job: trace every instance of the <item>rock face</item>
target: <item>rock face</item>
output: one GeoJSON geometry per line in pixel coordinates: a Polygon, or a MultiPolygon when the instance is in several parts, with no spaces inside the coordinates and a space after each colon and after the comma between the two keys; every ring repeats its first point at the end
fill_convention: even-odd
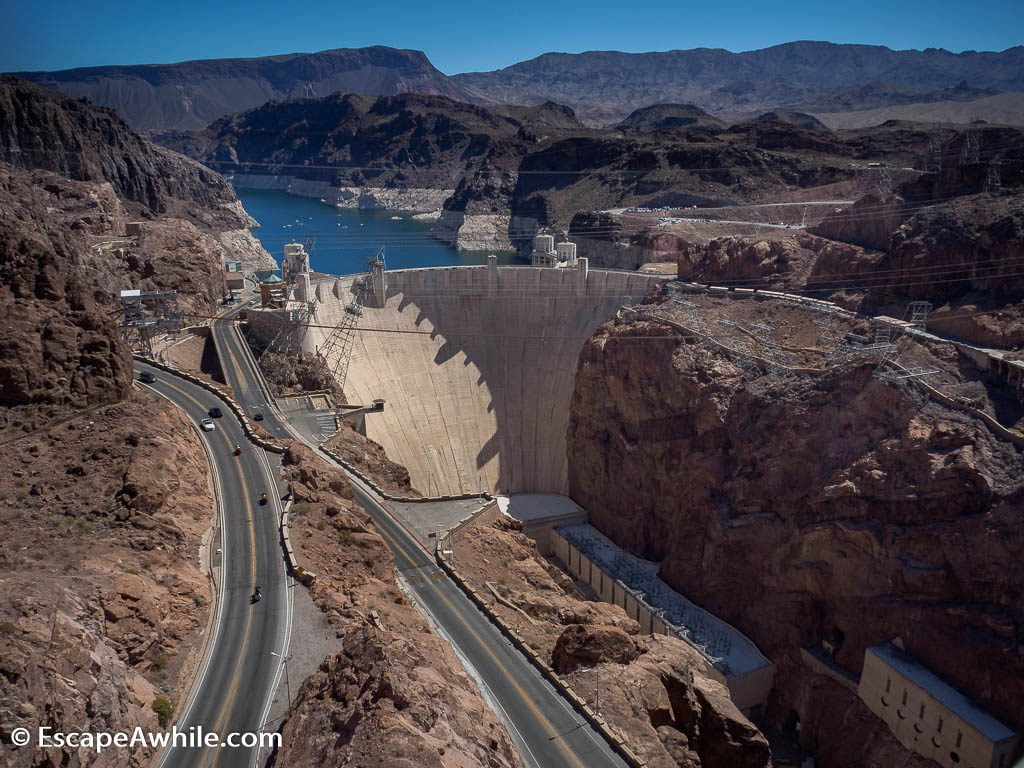
{"type": "Polygon", "coordinates": [[[145,141],[130,129],[114,111],[71,99],[10,76],[0,76],[0,161],[8,163],[15,169],[34,169],[49,170],[76,181],[109,182],[119,197],[144,206],[153,214],[166,213],[172,204],[171,198],[187,201],[208,207],[237,201],[231,189],[216,173],[179,155],[145,141]]]}
{"type": "Polygon", "coordinates": [[[0,82],[0,302],[9,321],[0,332],[0,403],[11,407],[53,403],[79,406],[114,402],[124,397],[131,376],[127,351],[119,340],[117,291],[129,288],[179,290],[181,309],[206,314],[223,291],[223,258],[238,258],[252,268],[270,260],[247,231],[250,221],[225,181],[199,164],[141,140],[111,111],[76,102],[15,78],[1,77],[0,82]],[[143,238],[127,237],[126,225],[129,220],[143,220],[143,238]]]}
{"type": "Polygon", "coordinates": [[[91,67],[53,72],[19,72],[19,76],[76,98],[85,97],[94,103],[115,108],[135,130],[152,131],[200,129],[223,116],[287,98],[325,96],[339,91],[378,95],[395,95],[401,93],[437,93],[467,100],[469,94],[432,66],[423,52],[378,46],[355,49],[335,49],[312,54],[299,53],[258,58],[204,60],[161,65],[91,67]]]}
{"type": "Polygon", "coordinates": [[[520,765],[510,738],[447,643],[438,638],[396,585],[392,555],[362,509],[352,499],[352,489],[343,473],[328,466],[304,446],[293,446],[283,458],[295,497],[291,539],[300,559],[319,574],[311,594],[341,636],[344,650],[327,657],[316,672],[305,680],[283,725],[283,745],[275,754],[273,764],[290,768],[346,764],[372,766],[487,766],[491,768],[509,768],[520,765]]]}
{"type": "Polygon", "coordinates": [[[453,541],[458,569],[496,613],[542,655],[549,656],[552,667],[624,738],[629,747],[653,768],[714,768],[733,765],[768,768],[771,756],[767,740],[736,708],[724,687],[707,676],[705,664],[697,651],[673,636],[639,636],[639,626],[620,607],[584,597],[570,577],[539,554],[534,542],[518,531],[519,524],[500,515],[493,508],[485,511],[453,541]]]}
{"type": "MultiPolygon", "coordinates": [[[[642,323],[602,328],[581,353],[569,431],[570,492],[598,528],[627,549],[661,563],[661,576],[685,595],[741,629],[778,665],[768,716],[779,725],[799,719],[801,742],[824,766],[911,764],[908,756],[849,691],[812,672],[800,660],[799,647],[831,644],[837,664],[859,675],[865,648],[898,636],[917,659],[1019,731],[1022,726],[1022,613],[1024,531],[1018,515],[1024,496],[1024,460],[1012,444],[997,439],[980,422],[874,378],[868,365],[821,375],[764,375],[756,367],[746,372],[708,347],[686,344],[680,338],[624,344],[630,335],[662,335],[665,329],[642,323]]],[[[956,355],[941,345],[933,351],[942,369],[957,375],[956,355]]]]}
{"type": "Polygon", "coordinates": [[[0,403],[15,406],[52,402],[80,405],[116,402],[126,396],[131,376],[130,358],[119,343],[116,321],[110,317],[110,306],[97,301],[96,288],[83,269],[72,266],[88,234],[117,229],[124,218],[123,207],[108,185],[95,191],[87,185],[70,183],[43,175],[15,175],[0,167],[0,254],[0,302],[6,319],[0,332],[0,403]]]}
{"type": "Polygon", "coordinates": [[[654,636],[644,641],[645,652],[629,665],[601,664],[599,671],[573,672],[567,676],[578,691],[585,692],[600,689],[602,715],[623,733],[651,768],[711,768],[719,766],[735,766],[739,768],[767,768],[772,765],[771,751],[764,737],[731,701],[726,687],[702,674],[698,654],[679,641],[663,636],[654,636]],[[647,723],[640,728],[631,718],[647,723]]]}
{"type": "MultiPolygon", "coordinates": [[[[202,535],[212,521],[213,503],[204,452],[185,416],[155,396],[139,394],[125,402],[100,408],[8,443],[0,461],[0,508],[5,530],[0,553],[0,717],[6,735],[12,727],[52,726],[56,731],[127,731],[138,725],[151,732],[159,729],[153,702],[163,696],[176,708],[187,693],[210,603],[210,588],[196,558],[202,535]]],[[[99,756],[87,749],[12,750],[6,737],[0,751],[0,763],[12,766],[146,765],[153,754],[145,749],[109,751],[99,756]]]]}

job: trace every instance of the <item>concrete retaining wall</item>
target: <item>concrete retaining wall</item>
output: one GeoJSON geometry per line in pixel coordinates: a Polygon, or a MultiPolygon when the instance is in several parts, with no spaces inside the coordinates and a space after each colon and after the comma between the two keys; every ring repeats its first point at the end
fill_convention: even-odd
{"type": "MultiPolygon", "coordinates": [[[[670,628],[658,614],[658,607],[650,605],[638,597],[611,574],[605,572],[599,563],[594,561],[555,531],[553,534],[551,548],[554,555],[564,565],[570,574],[592,587],[601,600],[621,607],[629,617],[635,619],[648,634],[664,634],[679,638],[696,648],[686,637],[682,637],[670,628]]],[[[726,686],[734,703],[744,712],[764,705],[773,685],[775,667],[765,659],[766,665],[741,674],[735,671],[727,677],[702,654],[706,674],[726,686]]],[[[733,626],[729,630],[756,647],[733,626]]]]}

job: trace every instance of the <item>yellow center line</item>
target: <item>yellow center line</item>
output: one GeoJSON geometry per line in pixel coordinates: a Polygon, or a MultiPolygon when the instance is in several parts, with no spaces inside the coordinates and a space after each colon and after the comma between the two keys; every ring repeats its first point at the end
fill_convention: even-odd
{"type": "MultiPolygon", "coordinates": [[[[465,629],[470,633],[494,664],[498,667],[535,717],[550,734],[553,741],[570,765],[587,768],[561,739],[561,735],[547,716],[542,712],[528,695],[505,664],[493,653],[487,643],[461,616],[456,608],[439,589],[435,591],[437,595],[465,629]]],[[[226,350],[226,359],[221,360],[222,366],[226,362],[237,379],[242,380],[230,350],[226,350]]],[[[407,548],[390,535],[388,539],[401,551],[411,564],[416,562],[407,548]]],[[[227,341],[224,346],[230,346],[227,341]]]]}
{"type": "MultiPolygon", "coordinates": [[[[436,590],[436,594],[444,603],[467,631],[472,635],[492,661],[498,667],[508,680],[510,684],[537,719],[551,735],[550,739],[571,764],[580,768],[586,768],[574,752],[570,751],[567,745],[561,740],[561,735],[551,721],[536,705],[503,662],[493,653],[487,643],[461,616],[456,608],[440,590],[436,590]]],[[[411,556],[409,550],[398,541],[390,536],[388,538],[412,563],[416,562],[411,556]]]]}
{"type": "MultiPolygon", "coordinates": [[[[228,695],[220,709],[213,731],[219,735],[222,728],[232,714],[237,699],[238,687],[241,680],[240,672],[250,640],[253,617],[251,610],[247,617],[242,646],[232,673],[232,683],[228,695]]],[[[242,497],[245,507],[250,553],[250,582],[255,584],[256,572],[256,559],[254,521],[255,516],[248,494],[243,492],[242,497]]],[[[204,406],[188,392],[169,382],[162,383],[203,411],[204,406]]],[[[239,474],[243,491],[248,485],[248,477],[240,462],[236,468],[239,474]]],[[[204,750],[199,761],[200,766],[205,765],[211,748],[207,746],[204,750]]],[[[216,766],[223,751],[218,750],[211,767],[216,766]]]]}

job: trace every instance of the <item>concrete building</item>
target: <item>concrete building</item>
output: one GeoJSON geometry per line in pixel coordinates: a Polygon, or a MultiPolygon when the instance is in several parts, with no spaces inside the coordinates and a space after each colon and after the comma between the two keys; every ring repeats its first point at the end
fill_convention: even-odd
{"type": "Polygon", "coordinates": [[[773,686],[774,664],[763,655],[752,641],[735,628],[691,602],[660,579],[658,563],[643,560],[628,553],[587,523],[555,527],[552,531],[551,549],[572,575],[590,585],[604,601],[618,605],[640,624],[641,630],[650,634],[670,634],[683,640],[696,649],[704,659],[708,674],[726,685],[736,706],[745,712],[764,706],[773,686]]]}
{"type": "Polygon", "coordinates": [[[236,260],[225,260],[224,264],[225,270],[224,274],[225,284],[225,288],[229,291],[240,291],[245,289],[244,273],[241,262],[236,260]]]}
{"type": "Polygon", "coordinates": [[[858,694],[872,712],[885,721],[903,746],[948,768],[1010,768],[1019,736],[980,708],[900,649],[890,645],[867,648],[858,694]]]}
{"type": "Polygon", "coordinates": [[[534,237],[531,260],[531,265],[538,267],[549,267],[576,268],[578,264],[576,244],[568,241],[555,244],[554,236],[549,234],[539,234],[534,237]]]}
{"type": "Polygon", "coordinates": [[[556,252],[559,263],[568,267],[575,267],[577,264],[577,247],[575,243],[569,241],[558,243],[556,247],[556,252]]]}
{"type": "Polygon", "coordinates": [[[261,299],[261,306],[265,308],[283,308],[287,302],[286,287],[281,278],[271,272],[257,276],[261,299]]]}
{"type": "Polygon", "coordinates": [[[587,513],[568,497],[556,494],[527,493],[508,496],[498,496],[496,500],[499,511],[505,515],[521,523],[523,534],[534,540],[540,553],[545,556],[554,555],[553,542],[555,538],[553,531],[554,527],[584,523],[587,519],[587,513]]]}
{"type": "Polygon", "coordinates": [[[299,274],[310,272],[309,255],[306,251],[303,244],[293,242],[284,245],[284,254],[282,262],[282,277],[285,283],[290,286],[294,284],[299,274]]]}
{"type": "Polygon", "coordinates": [[[537,267],[551,267],[556,266],[558,259],[557,253],[555,249],[554,236],[545,234],[539,234],[534,237],[533,242],[531,265],[537,267]]]}

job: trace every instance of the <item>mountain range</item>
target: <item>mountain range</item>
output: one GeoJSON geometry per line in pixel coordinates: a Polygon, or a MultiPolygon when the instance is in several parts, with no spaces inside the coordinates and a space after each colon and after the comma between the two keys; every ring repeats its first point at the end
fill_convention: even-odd
{"type": "Polygon", "coordinates": [[[72,96],[114,108],[137,130],[153,132],[202,129],[220,117],[275,101],[304,97],[320,97],[339,92],[379,95],[418,93],[442,95],[465,103],[531,105],[552,101],[571,107],[582,121],[595,127],[618,122],[638,108],[661,103],[692,104],[720,118],[735,120],[776,109],[831,114],[930,104],[951,105],[931,112],[931,120],[985,119],[1024,123],[1023,100],[999,101],[999,95],[1024,92],[1024,45],[997,52],[951,52],[941,49],[895,51],[885,47],[801,41],[740,53],[708,48],[646,53],[595,51],[576,54],[548,53],[497,71],[446,75],[434,67],[423,52],[377,46],[245,59],[213,59],[170,64],[90,67],[53,72],[20,72],[18,76],[72,96]]]}

